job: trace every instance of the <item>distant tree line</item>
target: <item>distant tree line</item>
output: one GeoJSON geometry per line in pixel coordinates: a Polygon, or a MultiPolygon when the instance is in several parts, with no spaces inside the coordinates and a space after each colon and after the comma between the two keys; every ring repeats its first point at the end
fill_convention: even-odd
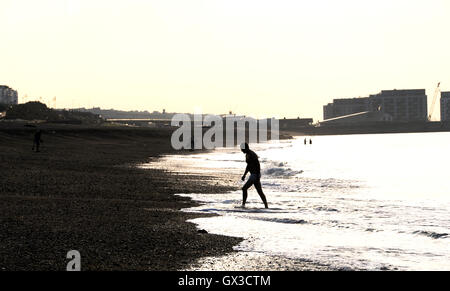
{"type": "MultiPolygon", "coordinates": [[[[40,102],[34,101],[23,104],[13,105],[7,105],[3,111],[6,111],[6,119],[38,120],[54,123],[86,124],[94,124],[102,123],[104,120],[98,115],[88,112],[83,112],[71,110],[57,110],[49,108],[44,104],[40,102]]],[[[0,112],[2,107],[0,106],[0,112]]]]}

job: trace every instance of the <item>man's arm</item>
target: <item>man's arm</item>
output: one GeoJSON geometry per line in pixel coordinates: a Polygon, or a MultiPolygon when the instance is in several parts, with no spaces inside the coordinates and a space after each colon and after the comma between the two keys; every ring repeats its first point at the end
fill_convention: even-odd
{"type": "Polygon", "coordinates": [[[248,168],[249,168],[248,164],[247,164],[244,174],[242,177],[242,181],[246,180],[245,179],[246,174],[250,171],[249,170],[248,168]]]}

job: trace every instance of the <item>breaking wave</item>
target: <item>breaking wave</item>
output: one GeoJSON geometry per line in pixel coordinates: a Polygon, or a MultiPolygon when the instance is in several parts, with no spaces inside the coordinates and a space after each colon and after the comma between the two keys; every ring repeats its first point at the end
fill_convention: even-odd
{"type": "Polygon", "coordinates": [[[303,170],[293,170],[292,168],[288,167],[286,162],[270,162],[270,163],[262,172],[263,174],[271,176],[282,177],[292,177],[300,174],[303,173],[303,170]]]}

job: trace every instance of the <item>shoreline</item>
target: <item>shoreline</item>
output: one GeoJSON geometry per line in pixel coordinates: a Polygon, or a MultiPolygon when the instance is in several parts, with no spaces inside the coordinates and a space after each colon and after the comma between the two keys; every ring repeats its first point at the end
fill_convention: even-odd
{"type": "MultiPolygon", "coordinates": [[[[251,238],[243,236],[237,236],[242,240],[233,246],[233,252],[221,255],[211,256],[205,256],[198,259],[186,268],[180,269],[182,271],[351,271],[356,269],[344,267],[333,266],[306,259],[296,258],[291,258],[276,254],[266,253],[255,251],[248,251],[238,250],[239,244],[251,238]]],[[[205,218],[204,212],[195,210],[199,204],[206,207],[214,207],[205,202],[198,200],[194,197],[188,197],[198,205],[190,206],[180,210],[187,213],[201,214],[199,218],[205,218]]],[[[231,185],[228,175],[216,175],[218,183],[224,185],[231,185]]],[[[234,238],[231,234],[221,234],[220,230],[207,229],[209,233],[220,235],[224,235],[230,238],[234,238]]],[[[242,194],[229,190],[218,194],[236,194],[237,199],[240,199],[242,194]]],[[[188,221],[194,224],[198,230],[203,230],[202,226],[196,222],[196,218],[193,218],[188,221]]],[[[211,219],[222,215],[209,213],[205,216],[211,219]]],[[[194,194],[215,194],[217,193],[191,193],[194,194]]],[[[176,196],[180,195],[187,197],[181,193],[176,196]]]]}
{"type": "Polygon", "coordinates": [[[170,146],[171,129],[59,125],[45,124],[39,126],[43,131],[42,151],[38,153],[31,152],[32,136],[35,129],[22,126],[0,126],[0,159],[5,170],[0,175],[3,184],[0,188],[0,223],[0,270],[25,271],[33,270],[64,271],[68,261],[66,257],[67,252],[74,249],[80,251],[82,259],[82,270],[100,271],[129,270],[202,270],[202,262],[216,262],[211,268],[216,270],[247,270],[330,270],[330,268],[313,263],[259,254],[255,256],[233,250],[244,238],[233,237],[200,232],[196,224],[187,221],[212,215],[181,211],[201,204],[197,201],[176,195],[180,193],[225,193],[239,188],[224,180],[221,175],[202,175],[186,173],[173,173],[159,169],[141,169],[139,165],[159,158],[164,155],[183,155],[201,152],[175,151],[170,146]]]}

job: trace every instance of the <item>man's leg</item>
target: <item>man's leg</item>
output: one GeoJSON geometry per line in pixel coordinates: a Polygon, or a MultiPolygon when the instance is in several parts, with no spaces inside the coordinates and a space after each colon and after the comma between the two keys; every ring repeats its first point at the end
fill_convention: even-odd
{"type": "Polygon", "coordinates": [[[253,180],[251,179],[251,175],[250,177],[243,187],[242,189],[243,193],[243,200],[242,204],[243,208],[245,206],[248,194],[247,191],[253,184],[253,180]]]}
{"type": "Polygon", "coordinates": [[[254,184],[257,191],[263,202],[265,206],[265,208],[268,208],[268,204],[265,196],[262,190],[262,187],[260,182],[259,180],[254,183],[254,184]]]}

